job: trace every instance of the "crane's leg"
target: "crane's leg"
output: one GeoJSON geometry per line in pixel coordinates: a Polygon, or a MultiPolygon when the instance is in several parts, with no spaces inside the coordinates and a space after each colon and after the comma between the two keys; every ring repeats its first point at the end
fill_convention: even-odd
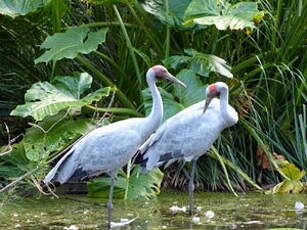
{"type": "Polygon", "coordinates": [[[114,186],[117,176],[116,174],[111,174],[110,177],[111,177],[110,186],[109,197],[107,205],[108,211],[108,229],[112,228],[111,227],[112,216],[113,202],[112,203],[113,197],[114,186]]]}
{"type": "Polygon", "coordinates": [[[192,168],[190,178],[188,189],[189,189],[189,214],[192,215],[193,213],[194,208],[193,205],[193,192],[195,187],[194,184],[194,179],[196,168],[196,164],[197,160],[193,159],[195,160],[192,160],[192,168]]]}

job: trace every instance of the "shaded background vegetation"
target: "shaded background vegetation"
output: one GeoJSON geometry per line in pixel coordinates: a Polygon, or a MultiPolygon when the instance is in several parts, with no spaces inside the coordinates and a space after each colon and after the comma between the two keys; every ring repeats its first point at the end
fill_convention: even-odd
{"type": "MultiPolygon", "coordinates": [[[[253,18],[256,23],[253,30],[247,27],[240,30],[218,30],[216,26],[193,24],[185,27],[181,25],[180,6],[187,5],[192,1],[169,0],[169,6],[163,1],[108,1],[98,0],[72,1],[51,0],[47,5],[24,16],[11,17],[6,15],[0,15],[0,97],[1,137],[2,153],[6,153],[11,144],[12,151],[0,157],[0,180],[5,184],[28,171],[39,166],[40,170],[26,181],[32,183],[42,178],[48,167],[46,162],[80,136],[93,128],[97,115],[105,112],[86,105],[78,115],[61,113],[54,117],[48,117],[37,124],[47,130],[58,120],[62,119],[57,125],[58,131],[52,136],[47,133],[31,136],[36,130],[33,118],[27,117],[10,116],[11,111],[18,105],[24,104],[24,94],[34,83],[46,81],[52,82],[56,76],[66,76],[76,72],[87,72],[93,76],[92,92],[104,86],[116,87],[122,91],[124,99],[117,92],[110,111],[114,114],[108,120],[113,121],[131,116],[143,116],[150,104],[146,95],[146,84],[144,76],[148,68],[163,61],[172,73],[180,75],[185,68],[195,70],[183,79],[192,84],[197,79],[197,85],[191,90],[204,90],[207,84],[217,81],[224,81],[230,86],[230,102],[239,112],[240,120],[239,124],[223,133],[221,137],[215,144],[217,151],[225,160],[228,171],[227,177],[221,163],[214,154],[202,157],[198,164],[197,184],[199,189],[212,190],[229,190],[228,177],[236,190],[247,190],[251,187],[238,171],[244,171],[251,180],[262,186],[279,183],[283,178],[273,167],[278,165],[278,160],[287,160],[303,171],[307,169],[307,145],[306,136],[307,114],[306,110],[307,86],[305,77],[307,73],[306,56],[306,29],[307,1],[295,1],[257,0],[258,11],[263,13],[265,17],[253,18]],[[39,46],[48,36],[85,23],[93,32],[105,27],[109,28],[105,42],[89,54],[79,54],[76,58],[35,64],[34,60],[45,52],[39,46]],[[209,65],[203,64],[204,71],[197,72],[197,65],[186,63],[177,56],[190,54],[186,49],[194,49],[200,53],[214,55],[226,60],[231,69],[234,78],[228,78],[220,71],[209,69],[209,65]],[[150,12],[143,10],[145,5],[154,2],[159,6],[150,12]],[[43,142],[47,145],[38,147],[39,142],[43,142]],[[125,108],[117,110],[113,108],[125,108]]],[[[186,170],[190,165],[184,166],[179,162],[166,169],[163,183],[164,187],[184,189],[187,181],[186,170]]],[[[169,116],[186,106],[172,87],[163,85],[172,96],[165,105],[169,116]]],[[[109,105],[111,95],[95,103],[96,107],[105,108],[109,105]]],[[[217,1],[222,5],[228,3],[234,4],[241,1],[217,1]]]]}

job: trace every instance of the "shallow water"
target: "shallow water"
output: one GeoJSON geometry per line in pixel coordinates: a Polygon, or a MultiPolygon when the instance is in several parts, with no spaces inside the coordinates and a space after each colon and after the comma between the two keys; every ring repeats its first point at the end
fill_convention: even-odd
{"type": "MultiPolygon", "coordinates": [[[[133,219],[131,218],[138,217],[134,222],[129,225],[113,229],[146,229],[150,230],[167,229],[193,229],[216,230],[236,229],[253,230],[260,230],[275,227],[290,227],[307,230],[307,208],[299,213],[294,210],[294,205],[296,201],[302,201],[306,207],[307,201],[306,195],[266,195],[253,193],[241,194],[237,197],[231,194],[223,193],[195,193],[195,206],[201,208],[194,216],[200,218],[199,223],[197,218],[192,219],[186,212],[181,211],[175,212],[170,210],[170,206],[177,206],[182,207],[187,205],[187,193],[165,192],[153,200],[147,201],[132,201],[114,200],[113,221],[118,221],[122,218],[133,219]],[[213,211],[215,215],[210,219],[206,217],[204,213],[209,210],[213,211]]],[[[84,196],[63,196],[59,199],[51,197],[43,197],[36,199],[27,199],[6,203],[5,202],[0,211],[0,229],[47,230],[52,229],[59,230],[76,227],[75,229],[106,229],[106,223],[105,219],[106,211],[104,206],[98,206],[91,203],[86,203],[70,200],[75,199],[91,202],[98,202],[103,205],[106,200],[98,199],[90,199],[84,196]]]]}

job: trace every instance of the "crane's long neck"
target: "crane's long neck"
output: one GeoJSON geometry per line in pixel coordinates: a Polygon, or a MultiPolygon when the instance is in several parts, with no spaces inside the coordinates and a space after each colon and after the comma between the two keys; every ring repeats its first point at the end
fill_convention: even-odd
{"type": "Polygon", "coordinates": [[[150,113],[146,119],[147,119],[147,128],[148,132],[152,133],[153,132],[158,128],[162,120],[163,116],[163,104],[161,96],[156,85],[155,74],[153,71],[148,71],[146,77],[148,85],[152,95],[152,108],[150,113]]]}
{"type": "Polygon", "coordinates": [[[230,119],[231,119],[231,114],[229,113],[228,106],[228,88],[222,88],[224,89],[220,90],[220,107],[223,118],[227,121],[230,119]]]}

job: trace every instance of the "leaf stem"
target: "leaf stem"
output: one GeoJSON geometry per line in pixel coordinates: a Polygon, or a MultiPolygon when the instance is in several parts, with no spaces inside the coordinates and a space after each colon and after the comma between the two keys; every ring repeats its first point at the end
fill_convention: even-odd
{"type": "Polygon", "coordinates": [[[94,51],[92,51],[103,59],[110,63],[118,72],[124,76],[125,75],[121,69],[112,58],[109,57],[103,53],[96,50],[94,51]]]}
{"type": "Polygon", "coordinates": [[[113,8],[116,15],[118,19],[123,33],[126,41],[126,44],[129,50],[133,63],[136,73],[138,81],[139,81],[139,88],[142,88],[142,83],[140,71],[137,61],[134,51],[134,49],[131,42],[128,34],[122,19],[120,14],[116,6],[117,5],[113,5],[113,8]]]}
{"type": "MultiPolygon", "coordinates": [[[[159,46],[157,42],[151,34],[151,33],[145,25],[142,20],[141,21],[139,17],[136,13],[134,9],[131,5],[131,4],[127,3],[129,4],[127,4],[129,9],[137,22],[143,30],[144,30],[145,34],[154,46],[156,50],[162,52],[162,50],[160,46],[159,46]]],[[[138,4],[137,2],[136,4],[138,4]]]]}
{"type": "MultiPolygon", "coordinates": [[[[71,26],[64,28],[66,30],[71,28],[80,27],[97,27],[114,26],[121,26],[120,22],[116,22],[118,21],[114,22],[98,22],[83,24],[75,26],[71,26]]],[[[127,27],[137,27],[137,26],[130,23],[125,23],[123,24],[127,27]]]]}
{"type": "Polygon", "coordinates": [[[132,109],[128,108],[113,108],[115,107],[109,108],[98,108],[90,105],[86,105],[85,107],[90,109],[93,110],[100,112],[109,112],[119,114],[126,114],[138,117],[143,117],[143,114],[140,113],[132,109]]]}

